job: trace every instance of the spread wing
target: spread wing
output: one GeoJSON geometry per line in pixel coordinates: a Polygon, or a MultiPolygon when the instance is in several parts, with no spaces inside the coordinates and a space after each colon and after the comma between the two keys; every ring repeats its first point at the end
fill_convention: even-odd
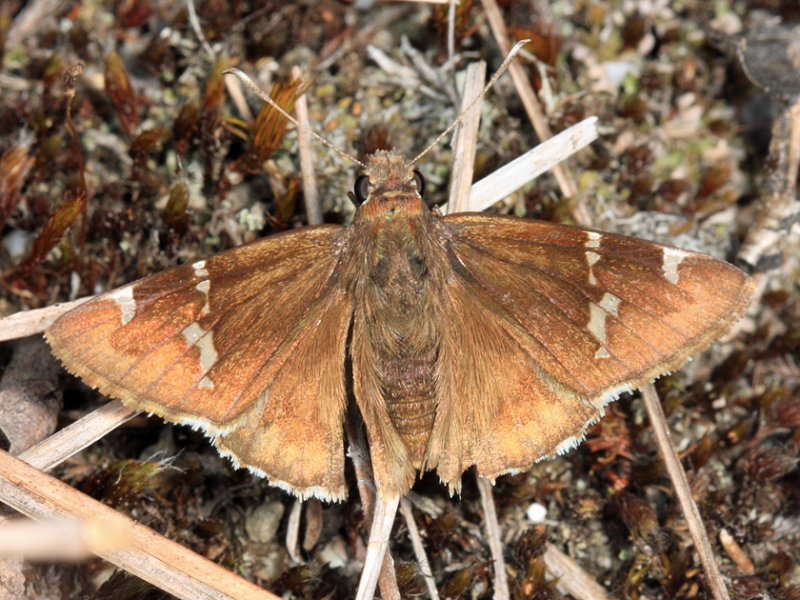
{"type": "Polygon", "coordinates": [[[345,497],[342,425],[346,403],[344,359],[347,334],[353,309],[338,275],[340,226],[320,226],[273,236],[155,275],[94,298],[61,317],[45,332],[54,352],[68,369],[105,394],[121,399],[128,406],[204,430],[223,454],[231,457],[233,462],[267,476],[270,482],[302,496],[314,495],[326,500],[345,497]]]}
{"type": "Polygon", "coordinates": [[[508,217],[462,214],[444,218],[452,236],[447,253],[454,272],[447,289],[450,317],[442,346],[440,403],[428,452],[427,468],[436,468],[444,481],[457,489],[462,471],[475,463],[480,473],[492,478],[505,472],[524,470],[543,457],[560,453],[578,444],[588,426],[602,416],[605,406],[621,392],[637,388],[674,369],[726,331],[747,307],[756,286],[746,274],[729,264],[707,256],[633,238],[508,217]]]}

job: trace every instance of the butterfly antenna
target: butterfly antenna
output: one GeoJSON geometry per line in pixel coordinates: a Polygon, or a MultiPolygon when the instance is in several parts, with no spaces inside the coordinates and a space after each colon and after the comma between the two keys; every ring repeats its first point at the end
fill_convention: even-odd
{"type": "Polygon", "coordinates": [[[503,62],[489,81],[477,96],[462,110],[454,121],[423,150],[408,163],[408,168],[412,167],[416,164],[425,156],[449,133],[462,121],[464,117],[483,97],[505,71],[524,45],[532,40],[524,39],[519,41],[511,50],[503,62]]]}
{"type": "MultiPolygon", "coordinates": [[[[276,110],[297,127],[299,127],[298,121],[280,106],[266,93],[245,73],[237,68],[228,68],[223,71],[223,75],[229,74],[234,75],[248,87],[260,98],[276,110]]],[[[332,150],[343,158],[354,163],[363,169],[367,166],[361,161],[335,146],[325,138],[313,131],[309,133],[324,145],[332,150]]]]}

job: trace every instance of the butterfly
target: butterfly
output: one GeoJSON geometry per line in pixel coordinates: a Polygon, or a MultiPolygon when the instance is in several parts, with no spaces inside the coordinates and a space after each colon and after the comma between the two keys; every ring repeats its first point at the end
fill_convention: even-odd
{"type": "Polygon", "coordinates": [[[346,498],[343,425],[351,394],[364,421],[378,492],[389,498],[403,495],[422,471],[435,471],[452,493],[459,490],[463,472],[473,466],[490,481],[502,474],[527,470],[537,461],[574,448],[612,400],[673,370],[724,333],[746,310],[756,289],[753,280],[738,268],[715,258],[640,239],[509,216],[463,213],[444,216],[423,202],[424,180],[413,164],[391,150],[371,154],[350,195],[359,204],[352,224],[315,226],[281,233],[140,280],[96,297],[60,317],[45,333],[54,353],[71,373],[128,406],[203,430],[222,454],[296,496],[338,500],[346,498]]]}

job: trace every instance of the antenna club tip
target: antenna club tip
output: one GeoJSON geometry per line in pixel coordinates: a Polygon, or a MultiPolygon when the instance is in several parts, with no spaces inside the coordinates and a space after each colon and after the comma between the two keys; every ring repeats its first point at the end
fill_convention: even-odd
{"type": "Polygon", "coordinates": [[[509,57],[515,56],[523,46],[531,42],[533,39],[527,38],[518,41],[509,52],[509,57]]]}

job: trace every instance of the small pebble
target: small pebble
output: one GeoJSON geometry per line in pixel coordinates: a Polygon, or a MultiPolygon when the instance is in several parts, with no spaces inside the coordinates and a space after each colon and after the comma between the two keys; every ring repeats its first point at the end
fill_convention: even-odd
{"type": "Polygon", "coordinates": [[[341,568],[347,565],[348,560],[346,543],[340,536],[336,536],[321,548],[317,554],[318,559],[333,569],[341,568]]]}
{"type": "Polygon", "coordinates": [[[245,529],[248,535],[253,541],[261,543],[268,543],[274,539],[284,512],[284,505],[280,502],[274,501],[270,501],[262,504],[249,513],[245,522],[245,529]]]}
{"type": "Polygon", "coordinates": [[[529,520],[533,523],[541,523],[545,520],[547,513],[546,507],[541,504],[534,502],[527,508],[526,514],[529,520]]]}

